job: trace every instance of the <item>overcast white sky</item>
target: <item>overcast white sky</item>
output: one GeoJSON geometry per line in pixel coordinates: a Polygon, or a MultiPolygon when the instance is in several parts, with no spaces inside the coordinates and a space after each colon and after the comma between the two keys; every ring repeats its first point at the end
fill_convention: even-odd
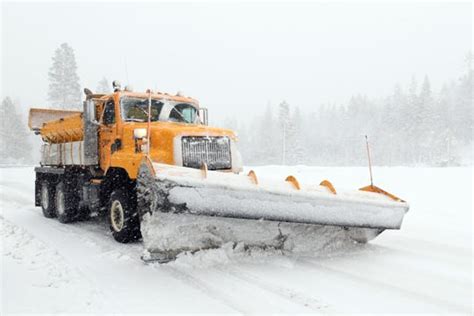
{"type": "Polygon", "coordinates": [[[390,94],[396,83],[407,84],[413,74],[420,80],[427,73],[436,89],[444,82],[458,77],[464,70],[463,59],[472,47],[472,9],[470,3],[401,3],[397,4],[357,3],[231,3],[221,4],[214,2],[192,3],[64,3],[14,3],[2,2],[2,97],[9,96],[20,101],[23,108],[47,105],[48,71],[54,51],[62,42],[68,42],[75,50],[81,85],[95,89],[99,80],[104,76],[111,81],[118,78],[122,83],[131,83],[136,90],[144,90],[148,87],[173,93],[179,90],[198,99],[209,108],[214,119],[234,115],[241,117],[255,111],[259,112],[269,101],[276,104],[284,98],[292,105],[307,109],[329,102],[346,103],[352,94],[362,93],[374,97],[390,94]]]}

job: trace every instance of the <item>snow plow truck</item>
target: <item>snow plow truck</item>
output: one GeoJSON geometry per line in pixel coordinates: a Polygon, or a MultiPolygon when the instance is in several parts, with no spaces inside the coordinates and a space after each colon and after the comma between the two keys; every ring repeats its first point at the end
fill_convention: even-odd
{"type": "Polygon", "coordinates": [[[35,205],[40,206],[45,217],[56,217],[63,224],[105,213],[113,238],[122,243],[143,239],[145,250],[143,259],[165,262],[175,259],[180,253],[220,247],[229,243],[246,247],[259,246],[288,250],[297,249],[301,242],[310,243],[324,237],[340,237],[358,242],[368,242],[386,229],[399,229],[409,207],[405,201],[373,185],[350,191],[337,190],[329,180],[310,184],[301,183],[295,176],[290,175],[278,181],[262,178],[252,170],[244,175],[235,132],[231,130],[208,126],[208,112],[195,99],[178,94],[172,95],[155,91],[134,92],[127,88],[123,89],[115,82],[113,94],[95,94],[86,88],[82,111],[73,111],[31,108],[29,115],[29,128],[42,137],[41,162],[35,169],[35,205]]]}

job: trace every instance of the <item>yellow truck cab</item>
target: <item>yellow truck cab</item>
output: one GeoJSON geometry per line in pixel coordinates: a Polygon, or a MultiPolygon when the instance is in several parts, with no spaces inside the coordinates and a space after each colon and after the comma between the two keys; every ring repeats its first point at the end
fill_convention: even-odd
{"type": "Polygon", "coordinates": [[[66,223],[89,217],[91,212],[106,213],[109,220],[111,231],[117,241],[126,242],[140,238],[140,226],[136,200],[136,182],[140,165],[153,162],[170,165],[238,173],[242,170],[241,157],[236,147],[237,139],[235,133],[231,130],[207,126],[207,110],[200,107],[198,101],[193,98],[154,91],[136,92],[123,90],[117,85],[113,94],[94,94],[85,88],[86,99],[83,104],[83,111],[70,111],[43,109],[30,109],[29,127],[42,137],[43,142],[40,166],[36,168],[35,204],[42,207],[43,213],[46,217],[58,217],[59,221],[66,223]]]}

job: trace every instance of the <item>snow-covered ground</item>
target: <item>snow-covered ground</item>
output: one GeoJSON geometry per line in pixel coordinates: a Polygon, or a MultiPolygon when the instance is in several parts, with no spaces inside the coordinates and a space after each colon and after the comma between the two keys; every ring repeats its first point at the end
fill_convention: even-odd
{"type": "MultiPolygon", "coordinates": [[[[141,261],[142,243],[123,245],[113,241],[104,222],[99,219],[66,225],[43,217],[40,209],[33,206],[34,174],[32,167],[0,168],[0,210],[2,251],[1,284],[1,313],[102,312],[123,313],[130,312],[169,313],[186,312],[243,313],[262,312],[279,313],[296,312],[303,313],[434,312],[471,314],[473,309],[472,292],[473,257],[472,252],[472,168],[374,168],[375,184],[409,201],[411,206],[400,231],[387,231],[367,245],[350,244],[340,248],[330,248],[309,256],[299,256],[271,251],[254,251],[250,253],[226,248],[201,252],[194,255],[182,255],[174,262],[164,265],[146,264],[141,261]]],[[[318,183],[323,179],[329,179],[336,187],[355,188],[368,184],[367,168],[268,167],[255,168],[259,177],[265,176],[283,179],[289,174],[293,174],[301,181],[318,183]]]]}

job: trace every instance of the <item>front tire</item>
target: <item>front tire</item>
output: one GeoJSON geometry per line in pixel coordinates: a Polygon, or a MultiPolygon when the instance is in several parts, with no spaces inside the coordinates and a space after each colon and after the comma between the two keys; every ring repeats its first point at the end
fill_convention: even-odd
{"type": "Polygon", "coordinates": [[[55,200],[56,212],[58,219],[61,223],[69,223],[74,221],[76,217],[76,207],[75,202],[73,198],[73,194],[67,191],[63,182],[59,182],[56,188],[55,200]]]}
{"type": "Polygon", "coordinates": [[[43,214],[46,218],[52,218],[56,217],[55,202],[55,196],[54,187],[47,181],[43,181],[41,184],[41,206],[43,214]]]}
{"type": "Polygon", "coordinates": [[[114,190],[111,195],[108,207],[108,220],[111,232],[115,240],[121,243],[126,243],[138,240],[141,236],[139,219],[134,202],[131,197],[122,190],[114,190]]]}

